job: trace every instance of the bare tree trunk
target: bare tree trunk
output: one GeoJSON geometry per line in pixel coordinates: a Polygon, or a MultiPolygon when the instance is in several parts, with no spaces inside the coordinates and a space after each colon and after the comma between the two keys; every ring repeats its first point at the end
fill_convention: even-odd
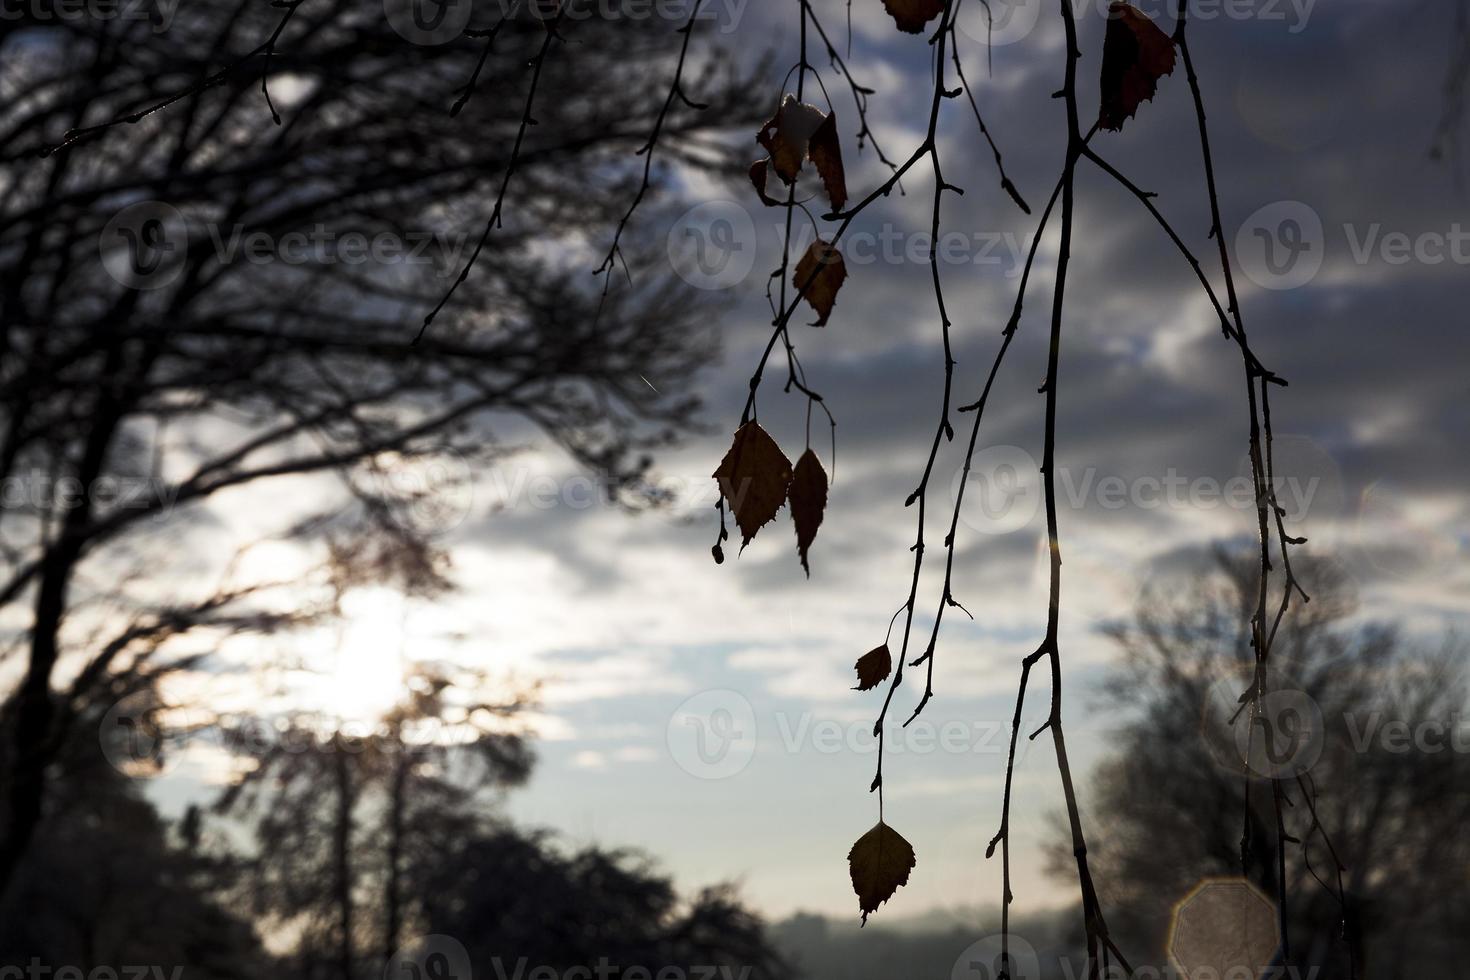
{"type": "Polygon", "coordinates": [[[334,740],[337,805],[337,818],[335,830],[336,898],[339,914],[339,939],[338,958],[339,980],[353,980],[353,943],[352,939],[354,912],[352,899],[351,862],[350,848],[351,844],[353,800],[349,760],[340,739],[334,740]]]}
{"type": "MultiPolygon", "coordinates": [[[[102,390],[93,409],[93,424],[76,475],[82,488],[78,505],[67,511],[58,537],[45,554],[36,596],[28,668],[17,695],[17,707],[11,739],[12,770],[9,776],[8,820],[0,844],[0,896],[6,891],[39,823],[45,790],[45,771],[55,747],[51,735],[56,713],[49,682],[59,654],[59,633],[65,613],[72,574],[84,548],[86,530],[94,513],[92,489],[106,462],[106,457],[124,410],[116,390],[102,390]]],[[[120,344],[111,344],[107,351],[103,377],[116,378],[123,359],[120,344]]]]}
{"type": "Polygon", "coordinates": [[[385,961],[391,960],[398,947],[402,923],[400,867],[403,843],[404,825],[405,792],[409,762],[406,756],[406,747],[400,740],[391,789],[389,805],[389,828],[386,893],[385,898],[386,924],[383,949],[385,961]]]}

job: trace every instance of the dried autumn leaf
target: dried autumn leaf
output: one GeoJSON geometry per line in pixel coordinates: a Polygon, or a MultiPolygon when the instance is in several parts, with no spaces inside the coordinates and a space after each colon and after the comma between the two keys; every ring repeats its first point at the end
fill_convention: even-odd
{"type": "Polygon", "coordinates": [[[927,24],[944,11],[945,4],[944,0],[884,0],[884,6],[893,17],[901,31],[916,34],[921,33],[927,24]]]}
{"type": "Polygon", "coordinates": [[[757,423],[753,421],[742,426],[735,435],[731,447],[713,475],[724,499],[729,505],[743,536],[742,548],[750,542],[760,528],[772,520],[786,500],[788,487],[792,479],[792,468],[790,462],[772,437],[757,423]]]}
{"type": "Polygon", "coordinates": [[[899,834],[881,821],[855,843],[848,856],[853,887],[859,899],[864,925],[868,915],[893,896],[897,889],[908,882],[909,874],[917,863],[913,847],[899,834]]]}
{"type": "Polygon", "coordinates": [[[795,527],[801,563],[809,578],[808,552],[822,522],[828,495],[828,478],[817,454],[808,448],[797,462],[789,489],[789,503],[795,527]]]}
{"type": "Polygon", "coordinates": [[[795,287],[820,317],[812,326],[825,327],[835,304],[836,297],[847,277],[844,258],[836,247],[819,238],[813,242],[797,265],[793,281],[795,287]]]}
{"type": "Polygon", "coordinates": [[[1173,72],[1176,59],[1173,40],[1140,11],[1126,3],[1110,3],[1102,63],[1100,127],[1118,132],[1129,117],[1134,116],[1141,103],[1153,99],[1159,79],[1173,72]]]}
{"type": "Polygon", "coordinates": [[[816,106],[799,102],[794,96],[786,94],[776,113],[761,127],[756,139],[769,155],[768,159],[751,167],[750,176],[763,202],[769,206],[778,203],[765,191],[766,177],[763,167],[768,163],[786,185],[795,185],[805,160],[810,159],[817,169],[834,211],[840,210],[847,200],[845,173],[835,115],[824,113],[816,106]]]}
{"type": "Polygon", "coordinates": [[[787,94],[773,117],[766,122],[758,134],[757,141],[769,152],[771,165],[782,180],[789,185],[795,182],[808,152],[812,137],[826,120],[826,115],[816,106],[799,102],[793,95],[787,94]]]}
{"type": "Polygon", "coordinates": [[[841,149],[835,111],[828,115],[812,136],[808,148],[808,154],[822,180],[833,211],[840,211],[848,199],[841,149]]]}
{"type": "Polygon", "coordinates": [[[749,176],[763,204],[769,207],[774,206],[779,206],[781,202],[769,196],[766,189],[770,164],[769,159],[762,159],[753,163],[749,171],[749,176]]]}
{"type": "Polygon", "coordinates": [[[857,691],[867,691],[874,688],[889,676],[892,668],[892,657],[886,643],[862,656],[855,664],[858,681],[857,691]]]}

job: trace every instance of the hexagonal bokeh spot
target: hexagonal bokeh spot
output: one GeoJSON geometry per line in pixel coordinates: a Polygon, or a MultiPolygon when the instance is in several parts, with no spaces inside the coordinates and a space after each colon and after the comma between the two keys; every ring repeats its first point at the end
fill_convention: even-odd
{"type": "Polygon", "coordinates": [[[1238,877],[1204,880],[1175,906],[1168,949],[1170,957],[1186,980],[1258,980],[1274,962],[1280,943],[1277,915],[1273,902],[1247,881],[1238,877]]]}

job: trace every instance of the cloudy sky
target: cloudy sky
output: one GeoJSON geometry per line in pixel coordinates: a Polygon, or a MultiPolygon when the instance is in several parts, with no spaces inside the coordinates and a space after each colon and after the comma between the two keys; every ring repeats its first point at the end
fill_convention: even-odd
{"type": "MultiPolygon", "coordinates": [[[[750,189],[690,181],[691,199],[717,203],[693,215],[659,217],[677,255],[700,232],[729,247],[722,286],[721,353],[691,385],[705,397],[710,434],[659,460],[664,480],[684,496],[669,512],[633,518],[599,503],[567,460],[531,452],[479,479],[450,538],[464,591],[435,610],[389,611],[415,655],[453,632],[474,637],[464,656],[542,683],[540,769],[509,805],[515,817],[560,829],[569,840],[647,848],[686,886],[733,878],[763,912],[856,914],[844,856],[876,819],[871,729],[881,694],[852,692],[854,659],[879,644],[910,586],[915,514],[903,506],[920,475],[938,415],[944,364],[925,248],[933,177],[924,164],[853,226],[848,279],[827,329],[793,329],[807,375],[838,419],[835,483],[806,580],[785,513],[737,559],[714,565],[713,471],[741,414],[749,377],[771,330],[764,281],[779,260],[781,211],[762,208],[750,189]]],[[[1466,371],[1467,201],[1453,165],[1429,159],[1452,42],[1449,0],[1198,1],[1192,43],[1209,110],[1229,242],[1236,251],[1245,321],[1260,358],[1291,382],[1273,398],[1282,499],[1313,551],[1341,558],[1356,578],[1363,616],[1396,618],[1429,636],[1460,622],[1467,608],[1466,371]]],[[[1112,653],[1097,627],[1123,614],[1190,549],[1250,537],[1254,512],[1239,492],[1247,434],[1241,364],[1183,260],[1134,198],[1086,163],[1079,172],[1076,243],[1065,317],[1059,414],[1068,732],[1080,774],[1103,755],[1114,719],[1090,696],[1112,653]]],[[[916,727],[890,735],[885,817],[915,845],[919,866],[889,914],[906,915],[995,903],[1000,869],[982,856],[998,820],[1006,741],[1020,663],[1046,628],[1044,525],[1031,466],[1041,450],[1046,324],[1056,239],[1043,243],[1024,322],[991,401],[958,543],[954,593],[975,617],[947,614],[937,656],[935,698],[916,727]]],[[[941,274],[954,325],[957,406],[975,400],[997,349],[1034,223],[1002,194],[992,158],[963,100],[947,103],[939,146],[947,177],[966,191],[944,199],[943,230],[954,238],[941,274]]],[[[1064,128],[1061,23],[1052,3],[1012,7],[988,57],[980,5],[966,3],[964,65],[1011,176],[1039,215],[1060,168],[1064,128]]],[[[1192,105],[1180,71],[1120,134],[1099,136],[1095,148],[1149,191],[1184,238],[1216,273],[1192,105]]],[[[930,46],[896,30],[878,0],[854,0],[851,67],[873,95],[870,120],[887,154],[903,160],[922,139],[931,85],[930,46]]],[[[1040,849],[1060,800],[1051,743],[1038,740],[1017,772],[1017,899],[1023,909],[1056,905],[1071,893],[1044,878],[1040,849]]],[[[795,3],[722,4],[695,44],[778,45],[769,80],[772,106],[796,51],[795,3]]],[[[963,448],[957,441],[938,460],[916,631],[921,650],[940,586],[941,550],[963,448]]],[[[774,365],[759,396],[760,420],[794,460],[805,446],[806,401],[781,392],[785,366],[774,365]]],[[[838,114],[854,198],[882,182],[887,169],[852,143],[855,121],[845,83],[813,52],[838,114]]],[[[1094,106],[1107,3],[1089,0],[1080,7],[1083,108],[1094,106]]],[[[846,10],[841,0],[814,0],[826,28],[840,39],[846,10]]],[[[906,718],[922,686],[907,683],[896,698],[895,722],[906,718]]],[[[812,442],[833,469],[825,423],[815,424],[812,442]]],[[[1045,685],[1033,686],[1027,721],[1045,710],[1045,685]]],[[[1169,28],[1164,3],[1143,8],[1169,28]]]]}

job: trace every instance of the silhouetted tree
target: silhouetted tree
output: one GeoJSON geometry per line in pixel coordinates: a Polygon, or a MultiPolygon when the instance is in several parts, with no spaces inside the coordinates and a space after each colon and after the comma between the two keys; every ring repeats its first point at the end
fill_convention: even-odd
{"type": "MultiPolygon", "coordinates": [[[[232,583],[215,593],[186,580],[211,563],[181,533],[199,527],[211,497],[265,480],[337,473],[351,495],[332,521],[308,520],[282,531],[331,544],[333,571],[427,593],[446,586],[444,558],[417,509],[434,503],[423,488],[404,490],[392,478],[406,467],[450,453],[484,464],[504,453],[503,430],[537,429],[607,479],[611,494],[627,503],[644,499],[645,450],[673,440],[694,417],[688,380],[709,354],[708,307],[669,274],[648,272],[602,296],[586,243],[608,240],[643,178],[634,153],[659,121],[661,159],[722,166],[716,129],[748,121],[747,83],[713,50],[684,86],[710,106],[707,114],[644,83],[651,64],[670,64],[678,49],[673,23],[632,17],[562,25],[559,36],[577,58],[535,65],[537,126],[524,126],[530,58],[548,42],[541,19],[514,16],[491,39],[473,31],[440,48],[412,44],[392,31],[380,5],[334,0],[308,6],[208,0],[176,6],[165,31],[138,19],[65,16],[3,23],[0,117],[0,479],[31,491],[4,503],[0,611],[24,628],[3,655],[25,661],[9,725],[0,822],[0,888],[9,879],[41,819],[50,749],[69,709],[52,682],[64,662],[95,682],[145,641],[167,653],[169,637],[268,615],[232,583]],[[359,263],[350,243],[385,236],[405,251],[475,240],[510,169],[518,187],[470,277],[420,344],[409,347],[419,320],[444,294],[466,256],[435,251],[359,263]],[[127,610],[135,625],[110,634],[116,620],[84,614],[89,604],[127,610]],[[41,156],[80,127],[132,118],[41,156]],[[475,91],[453,119],[447,111],[457,95],[475,91]],[[147,488],[140,496],[117,494],[118,481],[147,488]]],[[[618,247],[634,268],[663,245],[634,220],[618,247]]],[[[330,611],[275,605],[275,629],[330,611]]]]}
{"type": "Polygon", "coordinates": [[[226,748],[241,758],[246,771],[220,798],[214,810],[251,827],[253,847],[240,858],[240,889],[257,917],[298,937],[296,955],[305,975],[315,975],[306,964],[329,963],[331,976],[349,980],[379,951],[385,963],[399,946],[406,911],[415,902],[406,884],[420,855],[438,843],[431,835],[448,819],[472,828],[477,810],[493,803],[496,792],[524,781],[531,767],[530,746],[510,725],[521,700],[491,701],[483,678],[467,670],[421,666],[405,679],[406,698],[379,720],[348,725],[320,715],[300,714],[271,723],[252,718],[222,722],[226,748]]]}
{"type": "MultiPolygon", "coordinates": [[[[69,965],[84,971],[127,964],[155,964],[165,972],[184,967],[187,976],[218,980],[275,976],[275,961],[262,947],[251,924],[220,901],[220,887],[230,878],[230,864],[194,849],[191,828],[198,823],[187,818],[172,832],[140,791],[141,784],[125,776],[109,761],[133,757],[132,732],[118,726],[101,727],[105,699],[84,707],[53,756],[54,816],[39,828],[14,883],[0,903],[0,963],[23,964],[35,959],[49,966],[69,965]]],[[[139,764],[162,758],[153,752],[139,764]]],[[[134,696],[147,696],[134,685],[134,696]]]]}
{"type": "MultiPolygon", "coordinates": [[[[1331,561],[1300,561],[1299,575],[1314,598],[1283,625],[1270,688],[1292,700],[1303,694],[1321,715],[1319,725],[1308,710],[1273,714],[1271,694],[1264,701],[1267,721],[1275,725],[1282,770],[1241,750],[1248,714],[1228,711],[1251,681],[1249,641],[1241,611],[1255,602],[1254,565],[1225,551],[1192,581],[1174,576],[1142,596],[1133,619],[1108,630],[1123,655],[1100,704],[1121,722],[1113,753],[1094,775],[1089,809],[1107,816],[1109,829],[1090,854],[1107,878],[1123,929],[1162,966],[1172,907],[1205,877],[1239,875],[1244,836],[1251,859],[1250,876],[1266,895],[1275,895],[1279,861],[1269,774],[1277,775],[1286,790],[1287,873],[1293,901],[1288,921],[1293,966],[1321,968],[1323,977],[1347,977],[1350,953],[1368,977],[1458,977],[1460,968],[1446,950],[1470,925],[1470,910],[1453,895],[1459,886],[1443,869],[1470,864],[1470,844],[1462,830],[1470,816],[1470,757],[1450,742],[1470,697],[1463,649],[1449,641],[1441,652],[1423,652],[1393,628],[1358,621],[1351,581],[1331,561]],[[1338,861],[1347,909],[1338,901],[1338,861]],[[1330,850],[1320,826],[1333,828],[1330,850]]],[[[1064,877],[1072,862],[1064,827],[1052,851],[1053,871],[1064,877]]],[[[1259,721],[1255,745],[1267,736],[1259,721]]]]}
{"type": "Polygon", "coordinates": [[[637,855],[592,849],[566,854],[548,834],[514,829],[498,814],[497,796],[528,776],[531,760],[527,743],[510,728],[521,701],[491,702],[474,693],[486,687],[463,674],[426,671],[409,680],[410,697],[371,728],[351,733],[319,718],[301,717],[262,740],[245,729],[235,730],[225,743],[238,751],[256,742],[255,765],[222,798],[216,811],[251,828],[252,846],[224,863],[238,868],[238,889],[263,926],[296,937],[287,965],[303,978],[329,977],[341,980],[378,975],[404,943],[419,935],[448,934],[465,944],[477,976],[522,975],[533,969],[595,968],[603,960],[619,967],[665,968],[749,967],[749,980],[786,976],[785,968],[768,943],[760,923],[727,888],[708,888],[686,902],[637,855]]]}

